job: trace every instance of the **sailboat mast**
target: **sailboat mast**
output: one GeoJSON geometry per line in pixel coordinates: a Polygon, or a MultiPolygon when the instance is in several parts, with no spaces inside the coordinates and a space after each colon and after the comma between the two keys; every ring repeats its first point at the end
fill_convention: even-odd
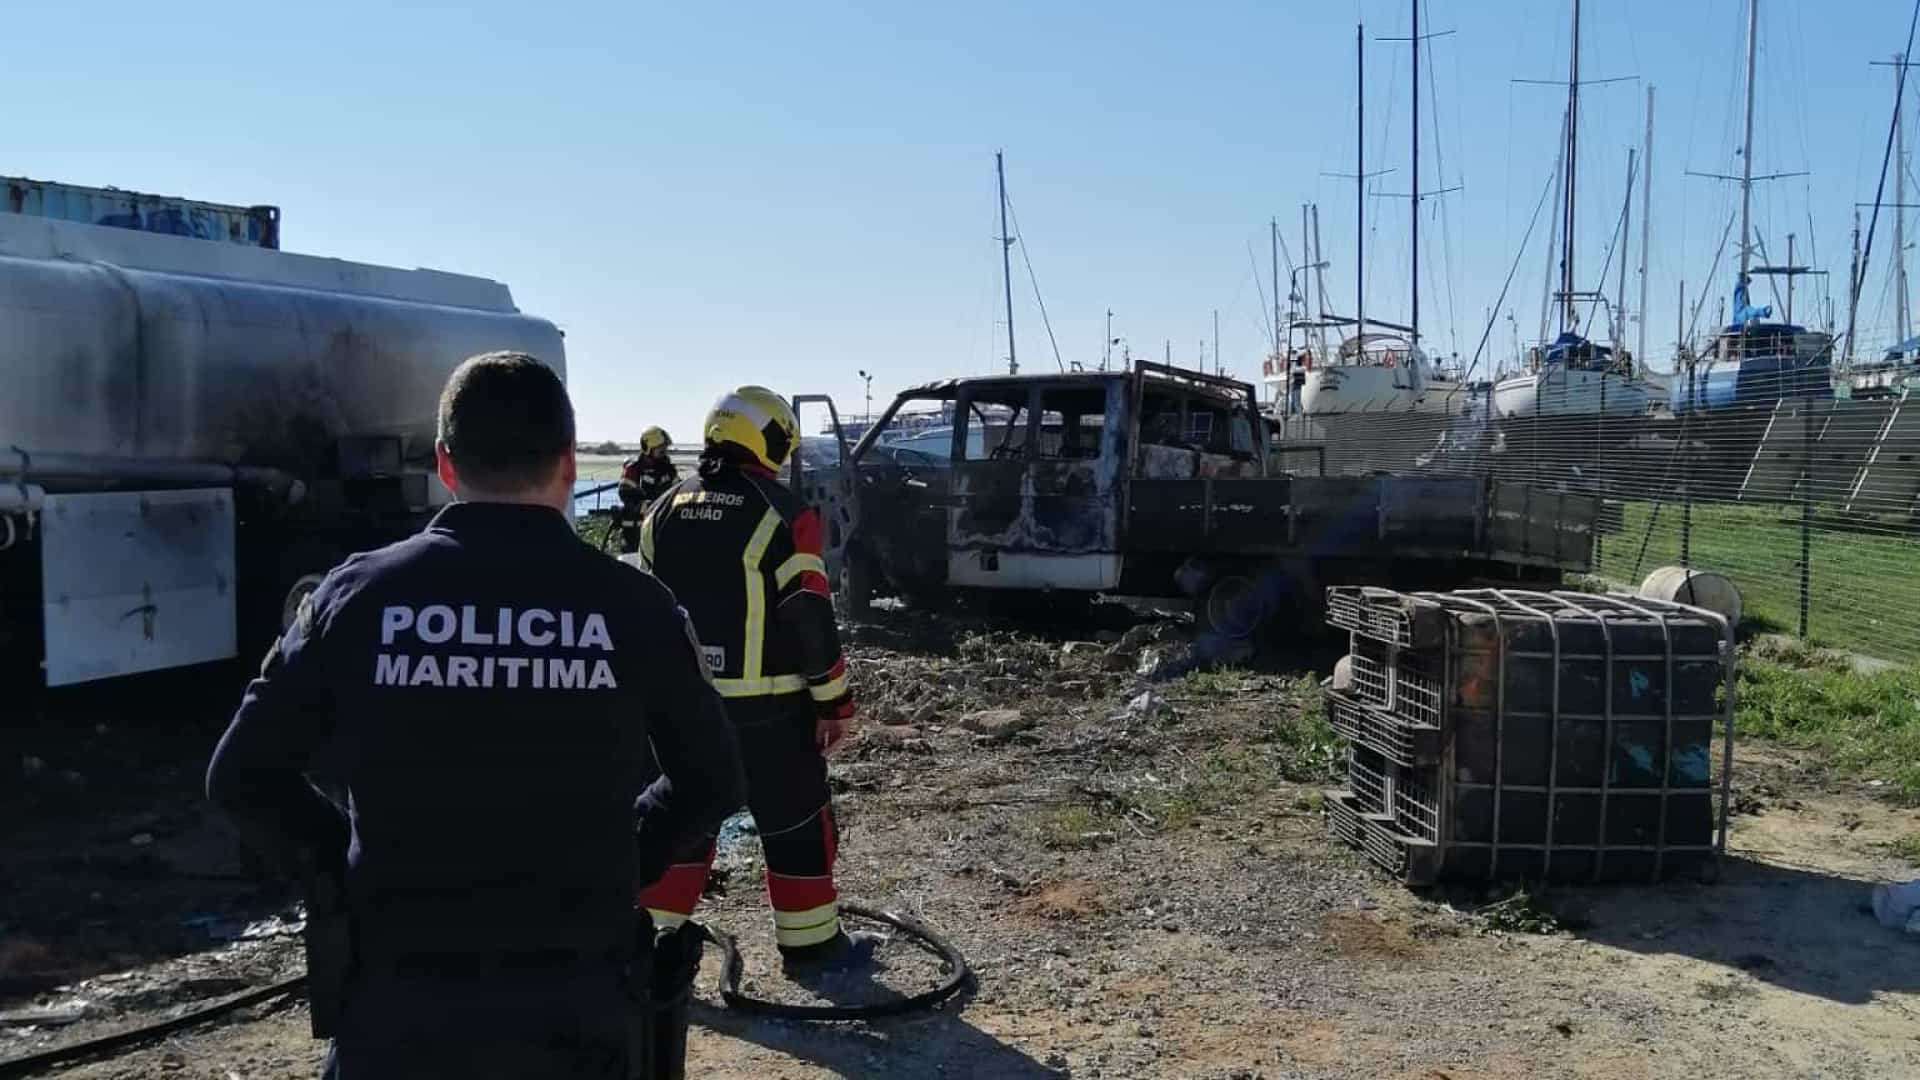
{"type": "Polygon", "coordinates": [[[1612,344],[1617,354],[1625,346],[1627,307],[1625,301],[1625,292],[1633,181],[1635,177],[1636,151],[1629,146],[1626,183],[1618,252],[1619,256],[1613,339],[1612,344]]]}
{"type": "Polygon", "coordinates": [[[1364,61],[1364,24],[1359,24],[1356,30],[1356,251],[1355,257],[1356,277],[1355,334],[1364,334],[1366,330],[1364,302],[1365,294],[1364,262],[1365,234],[1364,102],[1365,98],[1364,61]]]}
{"type": "Polygon", "coordinates": [[[1852,250],[1849,297],[1849,317],[1847,337],[1847,347],[1842,359],[1842,370],[1850,372],[1854,348],[1854,340],[1863,273],[1861,242],[1861,215],[1857,206],[1854,215],[1852,234],[1852,250]]]}
{"type": "MultiPolygon", "coordinates": [[[[1904,82],[1896,77],[1895,83],[1896,93],[1894,116],[1895,145],[1894,170],[1896,181],[1894,239],[1893,245],[1894,285],[1896,292],[1896,343],[1906,342],[1910,335],[1909,292],[1905,257],[1906,163],[1904,128],[1904,82]]],[[[1904,63],[1905,55],[1895,54],[1893,60],[1896,65],[1904,63]]]]}
{"type": "Polygon", "coordinates": [[[1654,86],[1648,85],[1647,90],[1647,120],[1641,159],[1642,181],[1642,225],[1640,275],[1639,326],[1634,356],[1642,366],[1646,361],[1646,329],[1648,310],[1648,268],[1651,230],[1651,217],[1650,198],[1652,167],[1652,145],[1654,114],[1654,86]]]}
{"type": "Polygon", "coordinates": [[[1419,20],[1421,0],[1411,0],[1412,16],[1411,44],[1412,54],[1411,170],[1412,174],[1411,211],[1411,241],[1410,274],[1411,282],[1410,345],[1417,355],[1420,334],[1419,303],[1419,281],[1420,167],[1419,144],[1420,114],[1420,60],[1421,42],[1419,20]]]}
{"type": "MultiPolygon", "coordinates": [[[[1541,280],[1542,304],[1540,310],[1539,339],[1543,344],[1548,338],[1549,328],[1554,315],[1564,311],[1563,305],[1556,300],[1554,269],[1561,235],[1560,230],[1549,228],[1546,238],[1546,258],[1541,280]]],[[[1551,185],[1555,215],[1563,215],[1565,153],[1556,157],[1551,185]]],[[[1563,110],[1563,125],[1558,141],[1564,149],[1568,117],[1563,110]]]]}
{"type": "Polygon", "coordinates": [[[1317,301],[1312,310],[1312,317],[1315,323],[1314,344],[1321,352],[1325,352],[1324,317],[1327,309],[1326,288],[1324,269],[1326,265],[1322,251],[1318,215],[1318,206],[1316,202],[1312,206],[1312,241],[1315,288],[1317,301]]]}
{"type": "MultiPolygon", "coordinates": [[[[1313,272],[1308,268],[1319,260],[1319,254],[1313,250],[1313,228],[1308,218],[1312,206],[1303,201],[1300,205],[1300,269],[1295,273],[1303,273],[1309,277],[1300,286],[1300,315],[1310,320],[1313,315],[1313,272]]],[[[1300,336],[1308,338],[1306,327],[1301,327],[1300,336]]]]}
{"type": "Polygon", "coordinates": [[[1794,282],[1796,276],[1791,269],[1795,264],[1795,234],[1789,233],[1787,237],[1787,264],[1790,270],[1786,275],[1787,288],[1785,306],[1785,319],[1790,324],[1793,319],[1794,282]]]}
{"type": "Polygon", "coordinates": [[[1001,226],[1002,230],[1000,239],[1003,250],[1003,281],[1005,297],[1008,340],[1008,374],[1018,374],[1014,332],[1013,307],[1011,297],[1010,248],[1013,241],[1007,228],[1007,202],[1004,175],[1003,152],[996,151],[996,170],[998,178],[1001,226]]]}
{"type": "Polygon", "coordinates": [[[1282,337],[1280,309],[1280,298],[1278,292],[1278,240],[1277,217],[1270,218],[1271,276],[1273,284],[1273,336],[1276,360],[1285,357],[1285,344],[1282,337]]]}
{"type": "Polygon", "coordinates": [[[1749,0],[1748,7],[1745,113],[1742,158],[1740,269],[1740,279],[1748,277],[1751,256],[1750,209],[1752,182],[1752,155],[1757,37],[1757,0],[1749,0]]]}
{"type": "Polygon", "coordinates": [[[1580,0],[1572,0],[1573,17],[1568,85],[1568,101],[1565,145],[1561,280],[1563,332],[1578,325],[1574,294],[1574,243],[1580,45],[1580,0]]]}

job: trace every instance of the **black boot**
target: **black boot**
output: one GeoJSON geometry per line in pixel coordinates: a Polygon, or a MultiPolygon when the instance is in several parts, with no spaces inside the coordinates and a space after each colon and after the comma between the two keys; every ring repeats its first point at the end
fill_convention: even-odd
{"type": "Polygon", "coordinates": [[[873,963],[876,950],[891,940],[887,934],[871,931],[842,931],[833,937],[815,945],[799,947],[781,947],[783,971],[790,977],[799,978],[844,973],[867,967],[873,963]]]}

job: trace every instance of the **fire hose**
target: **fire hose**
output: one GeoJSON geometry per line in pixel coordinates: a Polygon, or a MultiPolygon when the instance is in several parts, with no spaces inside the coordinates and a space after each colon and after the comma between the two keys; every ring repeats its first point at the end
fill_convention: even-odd
{"type": "Polygon", "coordinates": [[[865,1005],[793,1005],[752,998],[739,990],[744,965],[734,940],[722,931],[706,928],[707,939],[719,947],[722,954],[722,998],[729,1008],[742,1012],[792,1020],[824,1022],[883,1018],[932,1008],[961,991],[974,977],[969,964],[952,944],[918,920],[900,913],[882,911],[851,903],[842,903],[840,912],[891,926],[902,933],[912,944],[940,960],[943,979],[938,986],[920,993],[865,1005]]]}
{"type": "Polygon", "coordinates": [[[203,1024],[240,1009],[301,991],[306,984],[306,975],[302,974],[191,1010],[171,1019],[18,1057],[0,1060],[0,1080],[29,1076],[41,1070],[82,1058],[101,1057],[132,1049],[176,1032],[203,1024]]]}
{"type": "MultiPolygon", "coordinates": [[[[766,1001],[748,996],[739,990],[744,966],[735,941],[725,932],[703,927],[705,937],[722,951],[722,999],[729,1008],[744,1013],[787,1019],[818,1022],[877,1019],[933,1008],[959,992],[974,979],[970,965],[952,944],[924,924],[906,915],[848,903],[841,906],[843,913],[885,924],[899,931],[906,939],[941,962],[942,982],[925,992],[865,1005],[802,1006],[766,1001]]],[[[0,1080],[13,1080],[84,1058],[104,1057],[131,1050],[166,1036],[204,1024],[244,1008],[303,992],[308,978],[302,974],[202,1006],[167,1020],[0,1061],[0,1080]]]]}

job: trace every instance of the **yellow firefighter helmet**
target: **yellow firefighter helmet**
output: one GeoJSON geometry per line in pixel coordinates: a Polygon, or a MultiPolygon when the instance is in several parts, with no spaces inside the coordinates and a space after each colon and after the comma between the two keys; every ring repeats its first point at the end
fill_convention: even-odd
{"type": "Polygon", "coordinates": [[[672,443],[671,436],[662,428],[658,426],[650,426],[642,434],[640,438],[640,451],[643,456],[666,450],[672,443]]]}
{"type": "Polygon", "coordinates": [[[744,386],[722,397],[708,413],[704,427],[704,442],[709,446],[731,445],[745,451],[756,463],[777,472],[786,462],[799,440],[799,427],[796,415],[786,400],[772,390],[758,386],[744,386]]]}

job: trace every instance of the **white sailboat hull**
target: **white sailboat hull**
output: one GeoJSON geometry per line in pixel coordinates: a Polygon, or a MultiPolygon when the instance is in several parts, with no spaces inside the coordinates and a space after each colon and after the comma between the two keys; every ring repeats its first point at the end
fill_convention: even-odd
{"type": "Polygon", "coordinates": [[[1423,387],[1416,373],[1404,367],[1329,365],[1306,372],[1301,395],[1301,408],[1306,415],[1326,415],[1359,412],[1407,411],[1416,408],[1423,387]]]}
{"type": "Polygon", "coordinates": [[[1573,369],[1556,366],[1537,373],[1515,376],[1500,380],[1493,389],[1494,413],[1499,418],[1542,416],[1632,416],[1647,413],[1653,395],[1646,383],[1615,373],[1573,369]]]}

